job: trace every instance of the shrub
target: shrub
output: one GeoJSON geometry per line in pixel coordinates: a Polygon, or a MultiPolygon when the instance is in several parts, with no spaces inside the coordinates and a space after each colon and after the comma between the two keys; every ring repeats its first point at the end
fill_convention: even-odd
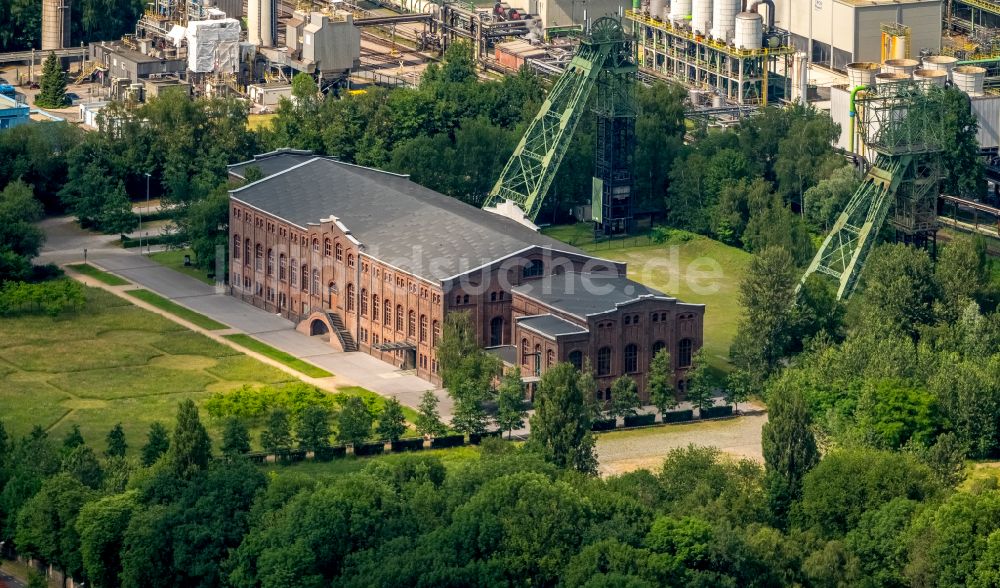
{"type": "Polygon", "coordinates": [[[653,425],[656,421],[656,414],[645,414],[641,415],[628,416],[624,418],[624,427],[633,427],[653,425]]]}
{"type": "Polygon", "coordinates": [[[480,445],[484,439],[492,438],[497,439],[501,439],[504,431],[497,430],[495,431],[491,431],[480,433],[470,433],[469,438],[469,443],[472,445],[480,445]]]}
{"type": "Polygon", "coordinates": [[[448,435],[434,438],[431,443],[431,448],[448,448],[461,446],[465,444],[465,435],[448,435]]]}
{"type": "Polygon", "coordinates": [[[245,385],[233,391],[212,394],[205,402],[205,409],[212,418],[221,419],[232,416],[242,419],[250,423],[258,423],[274,409],[284,409],[293,419],[297,419],[306,408],[317,405],[331,408],[333,404],[332,397],[312,386],[299,382],[294,382],[276,386],[262,386],[256,387],[245,385]]]}
{"type": "Polygon", "coordinates": [[[357,456],[363,456],[378,455],[384,453],[384,443],[378,442],[380,443],[374,443],[354,445],[354,454],[357,456]]]}
{"type": "Polygon", "coordinates": [[[81,310],[86,302],[82,284],[71,280],[55,280],[38,283],[16,282],[6,282],[0,289],[0,315],[45,314],[51,316],[57,316],[66,312],[73,312],[81,310]]]}
{"type": "Polygon", "coordinates": [[[733,407],[730,405],[725,405],[721,406],[715,406],[704,409],[699,409],[700,417],[704,419],[725,417],[733,415],[733,407]]]}
{"type": "Polygon", "coordinates": [[[422,438],[399,439],[391,442],[391,449],[393,452],[412,451],[422,450],[424,447],[424,439],[422,438]]]}
{"type": "Polygon", "coordinates": [[[693,410],[687,409],[688,410],[669,411],[662,414],[662,422],[667,423],[684,422],[693,420],[693,410]]]}
{"type": "Polygon", "coordinates": [[[594,431],[603,431],[612,430],[616,428],[616,419],[605,419],[603,420],[596,420],[592,423],[591,430],[594,431]]]}
{"type": "Polygon", "coordinates": [[[314,450],[314,460],[326,462],[336,458],[342,458],[346,456],[346,446],[335,446],[333,447],[319,447],[314,450]]]}

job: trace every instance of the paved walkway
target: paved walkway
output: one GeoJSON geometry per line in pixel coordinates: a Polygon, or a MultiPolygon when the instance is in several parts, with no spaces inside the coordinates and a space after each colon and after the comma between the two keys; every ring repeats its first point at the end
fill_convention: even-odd
{"type": "MultiPolygon", "coordinates": [[[[402,404],[416,409],[424,391],[435,388],[431,383],[363,353],[343,353],[335,350],[321,340],[298,333],[290,321],[242,302],[211,286],[159,264],[131,249],[123,249],[115,245],[116,238],[82,231],[70,216],[45,219],[40,225],[47,235],[46,243],[37,262],[63,264],[83,262],[85,248],[88,262],[121,276],[136,284],[232,327],[233,331],[246,333],[272,346],[334,373],[336,386],[358,385],[385,396],[396,396],[402,404]]],[[[443,389],[436,389],[440,413],[445,420],[451,420],[452,400],[443,389]]],[[[189,328],[217,338],[218,334],[188,324],[189,328]]],[[[138,300],[128,299],[142,306],[138,300]]]]}

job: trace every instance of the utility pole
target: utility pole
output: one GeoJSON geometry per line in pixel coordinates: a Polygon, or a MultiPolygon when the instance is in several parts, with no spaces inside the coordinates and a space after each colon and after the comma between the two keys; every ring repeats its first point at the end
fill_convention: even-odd
{"type": "MultiPolygon", "coordinates": [[[[145,174],[146,180],[146,212],[148,217],[149,213],[150,173],[146,172],[145,174]]],[[[140,206],[139,221],[139,229],[140,233],[139,238],[139,246],[140,256],[142,253],[142,209],[140,206]]],[[[149,252],[149,248],[148,237],[147,240],[147,255],[149,252]]]]}

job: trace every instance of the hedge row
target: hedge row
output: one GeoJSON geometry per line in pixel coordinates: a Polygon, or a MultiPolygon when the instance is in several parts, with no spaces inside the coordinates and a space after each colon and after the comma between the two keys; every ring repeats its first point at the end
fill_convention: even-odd
{"type": "MultiPolygon", "coordinates": [[[[686,410],[669,411],[662,414],[661,423],[677,423],[690,421],[694,419],[694,412],[691,408],[686,410]]],[[[623,428],[628,428],[653,425],[657,422],[655,414],[625,416],[623,428]]],[[[700,418],[704,419],[725,417],[733,415],[733,407],[729,405],[713,407],[700,411],[700,418]]],[[[591,431],[608,431],[617,429],[615,419],[604,419],[593,421],[591,431]]]]}
{"type": "Polygon", "coordinates": [[[715,406],[699,411],[701,418],[717,418],[729,416],[733,415],[733,407],[730,405],[724,405],[722,406],[715,406]]]}
{"type": "Polygon", "coordinates": [[[435,449],[440,448],[448,448],[461,446],[465,444],[465,435],[447,435],[449,436],[434,437],[431,442],[431,448],[435,449]]]}
{"type": "MultiPolygon", "coordinates": [[[[274,455],[277,461],[284,463],[292,463],[304,461],[307,455],[307,450],[287,450],[276,453],[262,452],[246,453],[242,456],[253,463],[264,464],[269,456],[274,455]]],[[[424,450],[424,438],[405,438],[390,442],[392,453],[424,450]]],[[[432,438],[430,447],[434,449],[458,447],[467,444],[465,435],[457,434],[432,438]]],[[[316,449],[313,453],[315,461],[325,461],[346,457],[347,453],[347,446],[333,446],[316,449]]],[[[381,442],[353,445],[353,453],[357,456],[367,456],[383,454],[385,450],[385,443],[381,442]]],[[[480,434],[473,433],[469,435],[468,443],[472,445],[479,445],[485,438],[502,438],[502,430],[484,432],[480,434]]]]}
{"type": "Polygon", "coordinates": [[[656,420],[656,414],[645,414],[643,415],[633,415],[624,417],[624,427],[629,427],[646,426],[655,424],[656,420]]]}
{"type": "Polygon", "coordinates": [[[689,409],[687,410],[673,411],[669,411],[663,414],[662,422],[666,423],[671,423],[684,422],[693,420],[693,410],[689,409]]]}
{"type": "Polygon", "coordinates": [[[151,245],[171,244],[176,243],[178,239],[176,235],[154,235],[156,236],[144,237],[141,239],[122,237],[121,242],[123,248],[131,248],[148,245],[153,246],[151,245]]]}
{"type": "Polygon", "coordinates": [[[502,438],[503,431],[497,430],[495,431],[491,431],[479,434],[475,433],[470,433],[469,438],[469,443],[472,445],[480,445],[483,439],[492,438],[502,438]]]}

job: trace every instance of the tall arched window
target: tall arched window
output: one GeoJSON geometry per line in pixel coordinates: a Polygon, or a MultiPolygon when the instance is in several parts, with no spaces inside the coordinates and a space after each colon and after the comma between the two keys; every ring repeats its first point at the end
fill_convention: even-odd
{"type": "Polygon", "coordinates": [[[490,325],[490,346],[498,346],[502,345],[503,333],[503,325],[504,321],[502,316],[497,316],[492,319],[490,325]]]}
{"type": "Polygon", "coordinates": [[[354,255],[349,253],[347,257],[347,264],[349,268],[354,268],[355,266],[355,257],[354,255]]]}
{"type": "Polygon", "coordinates": [[[440,338],[441,333],[440,322],[435,319],[432,323],[432,337],[431,342],[432,346],[436,346],[440,338]]]}
{"type": "Polygon", "coordinates": [[[336,260],[342,262],[343,260],[343,248],[342,244],[338,242],[335,249],[336,251],[336,260]]]}
{"type": "Polygon", "coordinates": [[[297,275],[298,275],[296,271],[297,263],[295,258],[292,258],[290,264],[290,270],[289,274],[290,280],[290,285],[294,287],[297,285],[297,275]]]}
{"type": "Polygon", "coordinates": [[[411,337],[416,337],[416,314],[414,310],[410,310],[408,313],[407,330],[407,335],[411,337]]]}
{"type": "Polygon", "coordinates": [[[379,296],[373,293],[372,298],[372,318],[373,322],[378,322],[380,315],[380,303],[379,296]]]}
{"type": "Polygon", "coordinates": [[[279,254],[279,280],[283,281],[286,280],[287,274],[287,260],[285,254],[279,254]]]}
{"type": "Polygon", "coordinates": [[[403,309],[402,305],[397,305],[396,310],[396,314],[395,329],[400,332],[402,332],[404,327],[403,322],[404,321],[403,314],[403,309]]]}
{"type": "Polygon", "coordinates": [[[666,347],[665,343],[661,339],[653,343],[652,349],[651,358],[656,356],[660,351],[666,347]]]}
{"type": "Polygon", "coordinates": [[[611,367],[612,351],[610,347],[602,347],[597,354],[597,376],[603,376],[610,375],[611,371],[611,367]]]}
{"type": "Polygon", "coordinates": [[[354,296],[355,292],[354,286],[352,283],[348,283],[346,290],[346,297],[347,301],[346,303],[348,312],[353,312],[355,308],[354,296]]]}
{"type": "Polygon", "coordinates": [[[537,259],[532,261],[523,267],[522,274],[523,277],[535,277],[543,275],[544,271],[544,263],[540,260],[537,259]]]}
{"type": "Polygon", "coordinates": [[[625,346],[623,355],[625,372],[628,373],[633,373],[638,372],[638,347],[634,344],[631,343],[625,346]]]}
{"type": "Polygon", "coordinates": [[[263,270],[263,262],[264,252],[263,247],[260,243],[255,246],[255,268],[258,272],[263,270]]]}
{"type": "Polygon", "coordinates": [[[692,339],[686,338],[679,341],[678,346],[678,367],[690,367],[692,363],[692,339]]]}
{"type": "Polygon", "coordinates": [[[569,362],[578,370],[582,369],[583,363],[583,356],[582,352],[578,350],[573,350],[575,351],[570,352],[568,356],[569,362]]]}
{"type": "Polygon", "coordinates": [[[315,237],[312,240],[312,249],[314,253],[319,253],[319,239],[315,237]]]}
{"type": "Polygon", "coordinates": [[[314,268],[312,271],[312,279],[311,290],[312,294],[317,296],[321,294],[320,289],[320,273],[318,269],[314,268]]]}
{"type": "Polygon", "coordinates": [[[332,255],[332,241],[328,238],[324,238],[324,256],[328,257],[332,255]]]}
{"type": "Polygon", "coordinates": [[[521,361],[522,365],[527,366],[529,365],[530,351],[528,340],[524,337],[521,342],[521,361]]]}
{"type": "Polygon", "coordinates": [[[422,343],[427,342],[428,334],[428,319],[426,315],[420,315],[419,334],[419,341],[422,343]]]}
{"type": "Polygon", "coordinates": [[[555,363],[555,354],[554,350],[550,349],[546,351],[546,369],[551,368],[555,363]]]}
{"type": "Polygon", "coordinates": [[[233,259],[240,259],[240,252],[241,244],[240,239],[237,233],[233,238],[233,243],[232,247],[233,251],[233,259]]]}
{"type": "Polygon", "coordinates": [[[267,269],[266,274],[270,276],[270,275],[274,275],[274,253],[273,249],[267,249],[267,269]]]}
{"type": "Polygon", "coordinates": [[[383,304],[383,322],[384,326],[391,326],[392,316],[392,311],[391,302],[387,297],[383,304]]]}
{"type": "Polygon", "coordinates": [[[303,264],[301,267],[301,287],[303,291],[308,291],[309,279],[309,273],[307,265],[303,264]]]}
{"type": "Polygon", "coordinates": [[[542,351],[540,343],[534,346],[533,359],[533,370],[535,376],[540,375],[541,359],[542,351]]]}
{"type": "Polygon", "coordinates": [[[245,261],[248,265],[251,260],[251,242],[249,238],[244,241],[244,254],[245,261]]]}
{"type": "Polygon", "coordinates": [[[366,288],[362,288],[360,295],[360,312],[361,316],[368,316],[368,296],[366,288]]]}

